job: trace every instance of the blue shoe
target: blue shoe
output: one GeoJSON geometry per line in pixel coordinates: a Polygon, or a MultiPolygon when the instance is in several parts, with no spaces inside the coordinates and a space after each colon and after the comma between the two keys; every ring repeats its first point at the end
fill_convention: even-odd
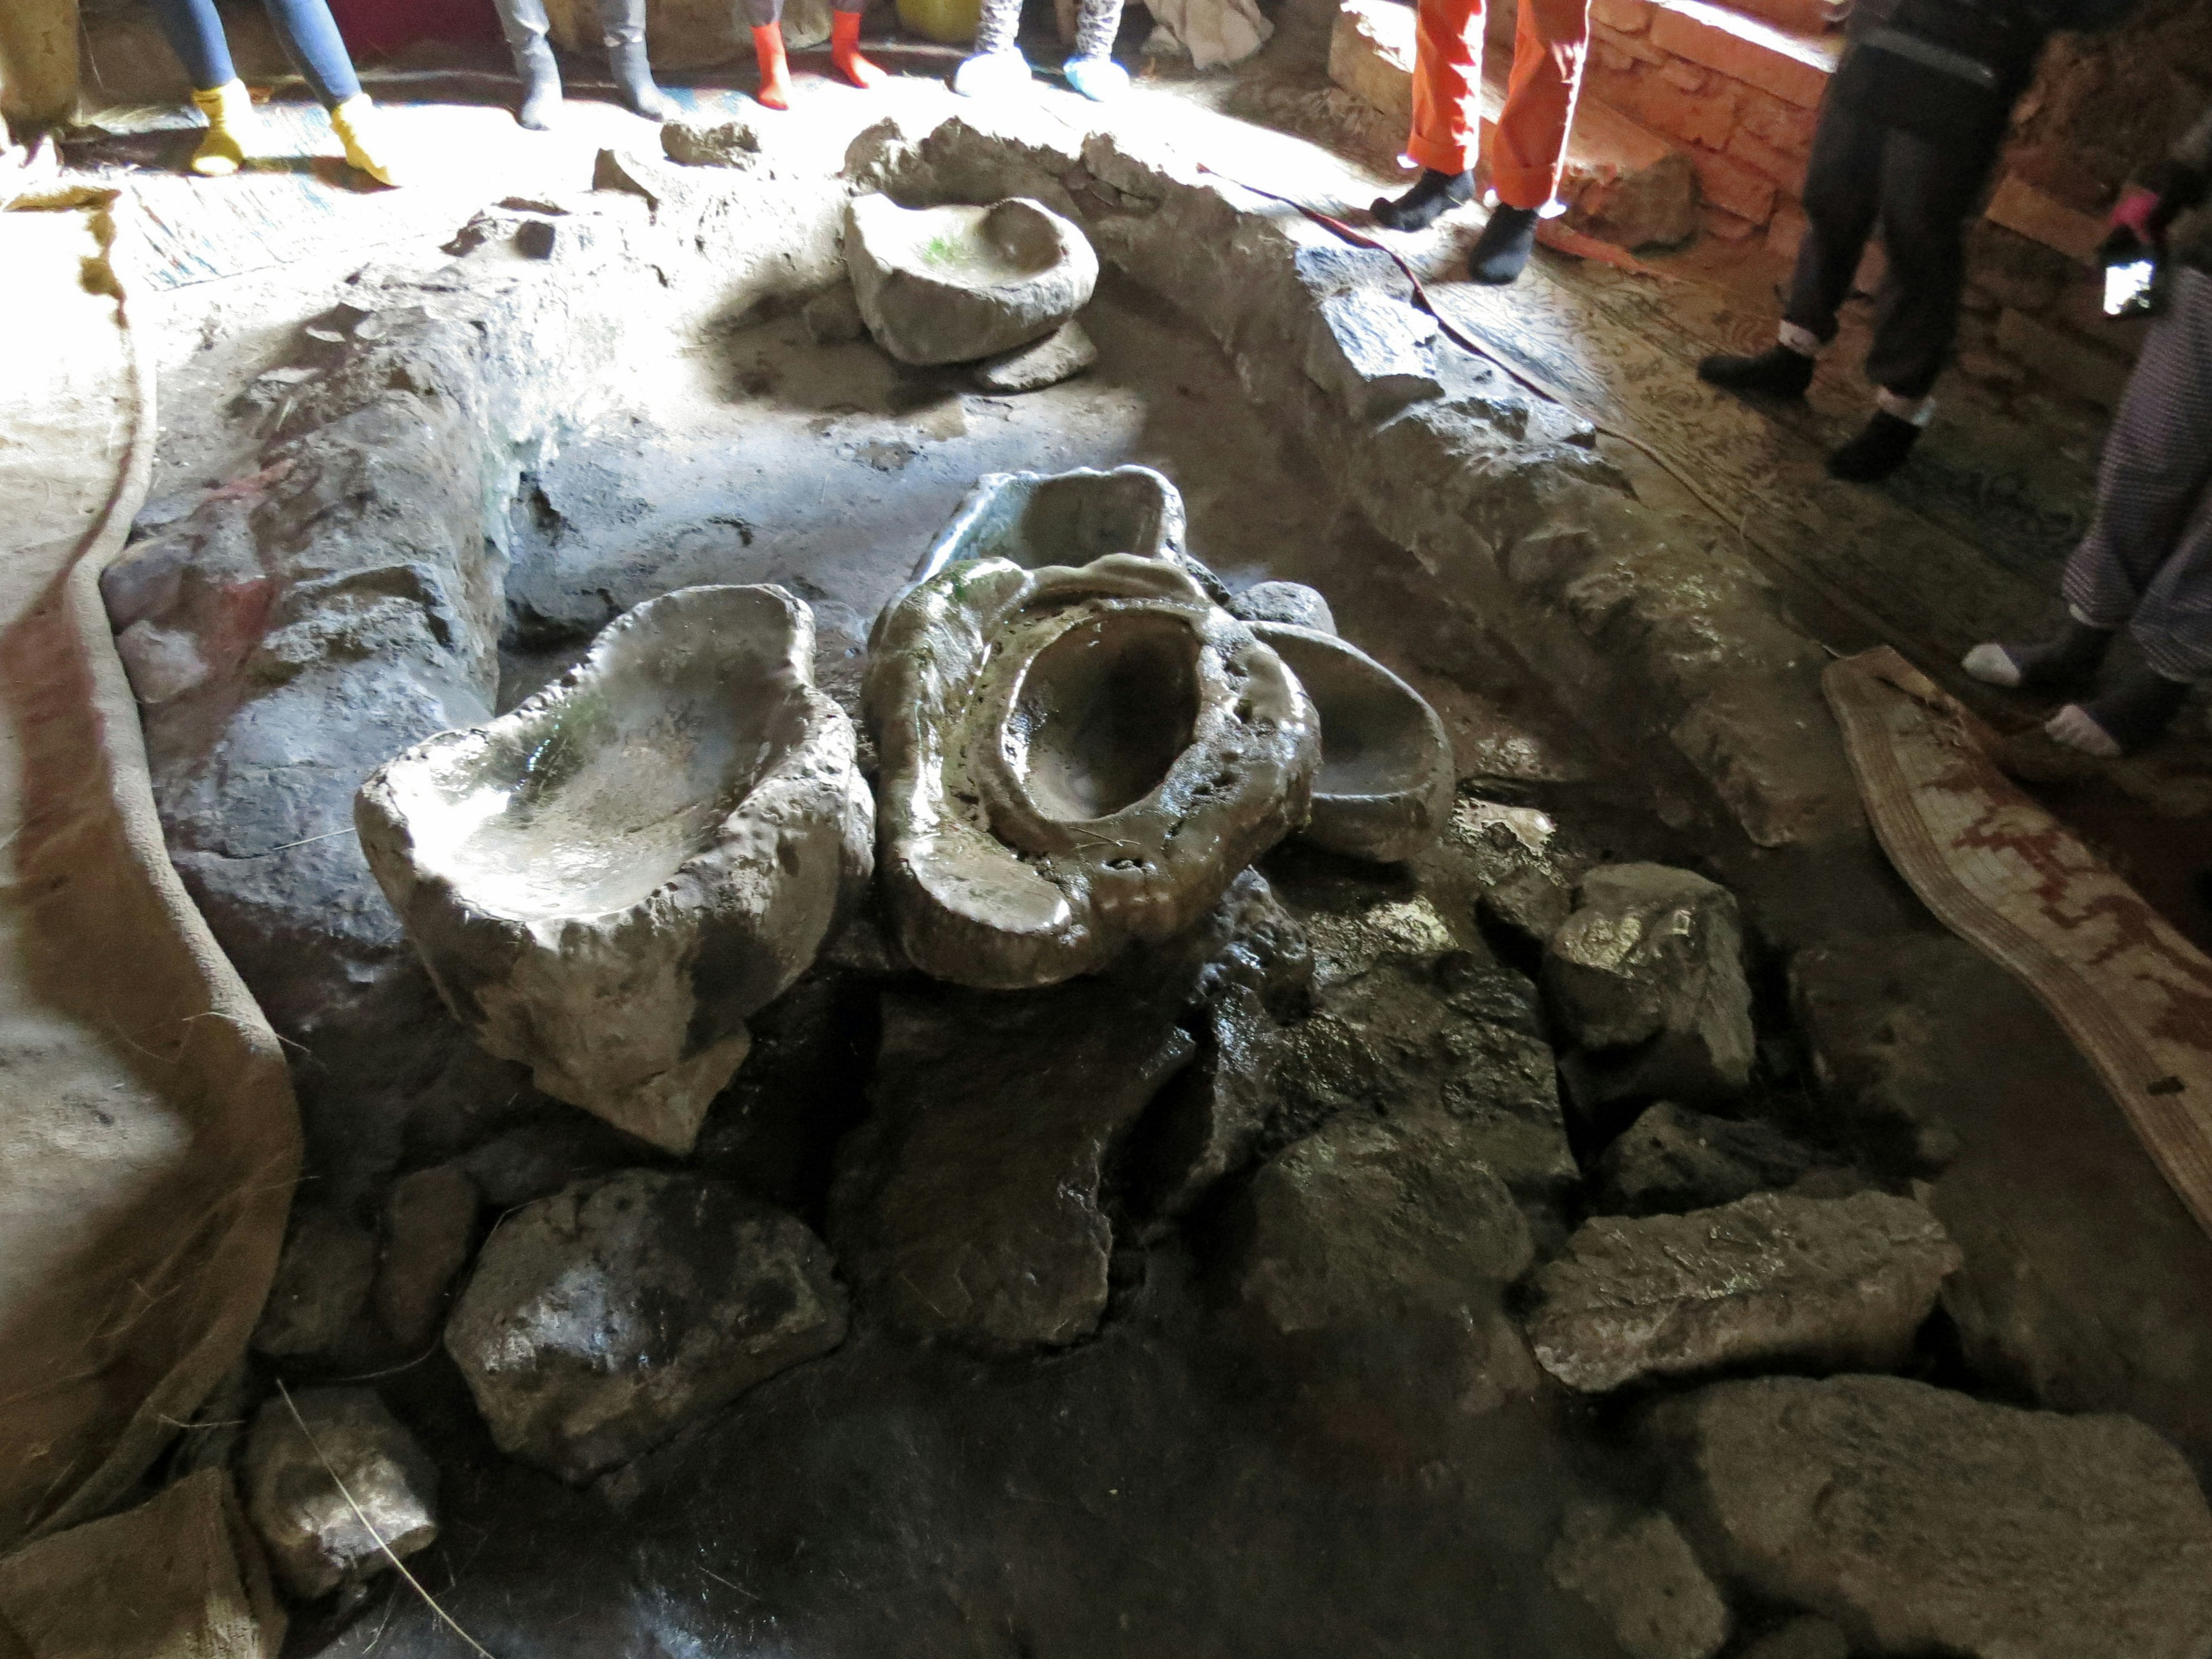
{"type": "Polygon", "coordinates": [[[1063,75],[1073,88],[1092,101],[1107,102],[1127,92],[1132,79],[1126,70],[1109,58],[1076,56],[1069,58],[1063,65],[1063,75]]]}
{"type": "Polygon", "coordinates": [[[952,89],[960,95],[986,99],[1010,97],[1025,93],[1032,85],[1030,67],[1019,52],[1012,50],[976,54],[962,61],[952,79],[952,89]]]}

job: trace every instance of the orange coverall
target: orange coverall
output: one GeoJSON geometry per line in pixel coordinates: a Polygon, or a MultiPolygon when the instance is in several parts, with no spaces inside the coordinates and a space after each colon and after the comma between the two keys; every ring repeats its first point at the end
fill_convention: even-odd
{"type": "MultiPolygon", "coordinates": [[[[1519,0],[1510,88],[1492,139],[1491,184],[1502,204],[1519,209],[1539,209],[1551,202],[1556,191],[1587,52],[1589,0],[1519,0]]],[[[1412,133],[1407,152],[1420,166],[1449,174],[1468,171],[1473,166],[1480,127],[1486,0],[1418,0],[1418,36],[1412,133]]]]}

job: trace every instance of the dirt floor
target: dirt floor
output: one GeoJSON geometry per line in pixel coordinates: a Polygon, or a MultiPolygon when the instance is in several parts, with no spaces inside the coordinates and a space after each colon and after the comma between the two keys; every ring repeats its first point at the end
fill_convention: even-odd
{"type": "MultiPolygon", "coordinates": [[[[454,1370],[438,1354],[375,1379],[442,1467],[443,1536],[415,1568],[471,1636],[504,1655],[1254,1653],[1610,1656],[1616,1638],[1544,1574],[1560,1513],[1580,1497],[1648,1499],[1656,1483],[1619,1407],[1536,1403],[1406,1434],[1390,1416],[1304,1397],[1218,1330],[1207,1218],[1115,1254],[1113,1310],[1099,1339],[1048,1359],[1008,1366],[866,1332],[589,1492],[499,1456],[454,1370]]],[[[829,684],[980,473],[1146,463],[1174,478],[1190,507],[1190,549],[1235,586],[1282,577],[1322,588],[1344,634],[1410,679],[1445,717],[1463,778],[1559,834],[1580,858],[1650,857],[1715,867],[1780,930],[1758,945],[1762,1020],[1781,1023],[1787,951],[1891,927],[1917,907],[1872,858],[1764,853],[1708,833],[1665,779],[1628,775],[1459,611],[1413,556],[1346,513],[1188,321],[1111,276],[1084,318],[1101,358],[1084,378],[1016,399],[976,395],[952,372],[901,370],[869,343],[817,345],[797,314],[747,319],[683,343],[642,339],[608,405],[531,476],[511,518],[499,706],[508,708],[571,662],[602,624],[641,599],[696,582],[781,582],[814,606],[829,684]]],[[[1651,451],[1601,433],[1595,445],[1650,504],[1729,521],[1814,637],[1839,654],[1886,640],[1959,690],[1950,664],[1976,638],[2038,624],[2091,496],[2099,418],[2091,411],[1961,383],[1906,474],[1878,493],[1828,483],[1817,460],[1863,408],[1850,364],[1867,325],[1859,303],[1806,410],[1747,410],[1697,392],[1688,369],[1700,352],[1764,334],[1777,270],[1755,254],[1705,246],[1652,258],[1659,283],[1542,255],[1528,283],[1503,297],[1452,283],[1444,302],[1507,365],[1651,451]]],[[[428,141],[469,147],[469,164],[419,192],[356,193],[326,166],[286,180],[320,216],[288,238],[281,193],[240,208],[225,235],[163,238],[200,198],[164,173],[190,142],[163,118],[124,114],[71,145],[71,162],[139,180],[159,274],[147,310],[165,332],[163,441],[149,524],[229,474],[281,416],[282,386],[254,381],[368,259],[422,264],[477,205],[586,181],[598,146],[651,138],[641,123],[586,95],[552,138],[520,137],[491,100],[504,85],[422,55],[386,90],[423,99],[396,112],[428,141]],[[228,249],[230,269],[196,268],[179,251],[228,249]]],[[[1965,1149],[1955,1226],[1985,1238],[2036,1226],[2009,1200],[2028,1192],[2083,1246],[2036,1258],[2070,1301],[2143,1328],[2176,1395],[2212,1372],[2212,1310],[2193,1266],[2205,1252],[2078,1060],[2017,986],[1970,957],[1922,988],[1980,1042],[1982,1090],[1954,1103],[1965,1149]]],[[[2088,775],[2028,751],[2045,796],[2200,943],[2212,945],[2212,733],[2195,726],[2144,760],[2088,775]]],[[[1312,15],[1290,10],[1277,43],[1238,76],[1158,79],[1137,96],[1224,109],[1340,144],[1329,191],[1391,182],[1364,131],[1346,131],[1316,71],[1312,15]]],[[[460,1652],[407,1589],[386,1579],[368,1602],[312,1610],[289,1653],[460,1652]]],[[[1917,1374],[2027,1395],[2044,1379],[1977,1375],[1940,1317],[1917,1374]]],[[[862,1076],[825,1079],[820,1136],[859,1119],[862,1076]]],[[[1408,248],[1428,271],[1446,272],[1472,222],[1408,248]]],[[[683,94],[694,110],[744,109],[743,94],[711,85],[683,94]]],[[[2010,731],[2033,725],[2028,704],[1973,694],[2010,731]]],[[[885,52],[893,67],[941,74],[943,54],[885,52]]],[[[819,1225],[823,1183],[810,1176],[793,1206],[819,1225]]],[[[810,76],[803,97],[848,96],[810,76]]]]}

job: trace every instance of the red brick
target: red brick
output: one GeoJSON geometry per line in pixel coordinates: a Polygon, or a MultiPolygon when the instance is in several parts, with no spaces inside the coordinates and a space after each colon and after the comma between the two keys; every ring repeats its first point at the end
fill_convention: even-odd
{"type": "Polygon", "coordinates": [[[1797,37],[1766,23],[1698,0],[1658,0],[1650,33],[1655,46],[1801,106],[1812,109],[1819,104],[1840,48],[1825,40],[1797,37]]]}
{"type": "Polygon", "coordinates": [[[1777,150],[1802,161],[1809,155],[1814,132],[1817,124],[1817,112],[1792,104],[1747,86],[1738,99],[1738,120],[1755,137],[1777,150]]]}
{"type": "Polygon", "coordinates": [[[1734,100],[1729,88],[1717,86],[1704,93],[1686,93],[1658,76],[1640,77],[1633,92],[1632,110],[1644,124],[1670,137],[1715,149],[1723,148],[1735,123],[1734,100]]]}
{"type": "Polygon", "coordinates": [[[1649,29],[1653,9],[1649,0],[1592,0],[1590,15],[1594,23],[1624,34],[1642,34],[1649,29]]]}
{"type": "Polygon", "coordinates": [[[2099,217],[2069,208],[2016,173],[2008,173],[1992,196],[1984,216],[1991,222],[2082,263],[2091,263],[2105,234],[2105,225],[2099,217]]]}
{"type": "Polygon", "coordinates": [[[1684,92],[1697,93],[1704,90],[1711,79],[1710,71],[1678,58],[1666,60],[1659,71],[1662,78],[1684,92]]]}
{"type": "Polygon", "coordinates": [[[2066,207],[2079,212],[2100,215],[2111,205],[2114,192],[2105,182],[2060,144],[2017,144],[2007,152],[2004,164],[2008,173],[2020,176],[2066,207]]]}
{"type": "Polygon", "coordinates": [[[1586,71],[1585,96],[1594,95],[1603,96],[1601,76],[1623,76],[1632,75],[1638,65],[1638,58],[1601,33],[1594,33],[1589,65],[1586,71]]]}
{"type": "Polygon", "coordinates": [[[1778,201],[1767,230],[1766,246],[1782,259],[1794,263],[1802,240],[1808,228],[1808,222],[1801,207],[1791,200],[1778,201]]]}
{"type": "Polygon", "coordinates": [[[1757,231],[1759,227],[1748,220],[1707,204],[1699,210],[1701,228],[1708,234],[1726,240],[1737,241],[1749,240],[1757,231]]]}
{"type": "Polygon", "coordinates": [[[1702,200],[1758,225],[1765,225],[1772,215],[1778,192],[1774,183],[1727,156],[1701,148],[1692,150],[1692,162],[1698,174],[1702,200]]]}
{"type": "Polygon", "coordinates": [[[1801,196],[1805,169],[1802,161],[1784,154],[1752,134],[1747,126],[1740,123],[1729,137],[1726,147],[1727,153],[1768,179],[1792,198],[1801,196]]]}
{"type": "Polygon", "coordinates": [[[1653,46],[1646,37],[1612,30],[1601,24],[1592,24],[1593,40],[1599,45],[1608,47],[1626,58],[1648,64],[1659,65],[1674,61],[1653,46]]]}

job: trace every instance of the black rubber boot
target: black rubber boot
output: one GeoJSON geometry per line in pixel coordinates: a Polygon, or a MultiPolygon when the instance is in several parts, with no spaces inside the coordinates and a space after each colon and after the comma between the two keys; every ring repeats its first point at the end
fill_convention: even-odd
{"type": "Polygon", "coordinates": [[[1826,469],[1832,477],[1849,482],[1874,483],[1889,477],[1905,463],[1923,430],[1919,425],[1879,410],[1858,435],[1830,454],[1826,469]]]}
{"type": "Polygon", "coordinates": [[[1526,268],[1533,252],[1539,216],[1536,210],[1511,207],[1501,203],[1493,210],[1469,255],[1469,270],[1474,280],[1483,284],[1500,286],[1514,283],[1526,268]]]}
{"type": "Polygon", "coordinates": [[[1700,361],[1697,371],[1699,380],[1729,391],[1782,398],[1802,398],[1814,374],[1815,359],[1778,343],[1754,356],[1714,355],[1700,361]]]}
{"type": "Polygon", "coordinates": [[[2090,627],[2069,617],[2061,633],[2052,640],[2027,645],[1985,643],[1976,646],[1961,662],[1966,673],[1982,683],[2027,690],[2057,690],[2093,684],[2115,634],[2113,630],[2090,627]]]}
{"type": "Polygon", "coordinates": [[[548,22],[544,0],[497,0],[501,24],[524,93],[517,117],[520,125],[532,131],[549,130],[557,114],[563,97],[557,64],[547,38],[548,22]]]}
{"type": "Polygon", "coordinates": [[[1468,204],[1473,198],[1474,181],[1471,171],[1450,174],[1426,168],[1413,187],[1399,198],[1376,198],[1370,210],[1377,223],[1391,230],[1413,231],[1425,228],[1444,212],[1468,204]]]}
{"type": "Polygon", "coordinates": [[[602,30],[611,73],[623,102],[634,112],[652,121],[665,122],[675,116],[676,107],[652,79],[646,37],[647,0],[599,0],[602,30]]]}
{"type": "Polygon", "coordinates": [[[2146,667],[2130,672],[2090,702],[2065,706],[2045,725],[2045,734],[2064,746],[2107,759],[2137,752],[2161,735],[2181,708],[2191,690],[2189,683],[2167,678],[2146,667]]]}

